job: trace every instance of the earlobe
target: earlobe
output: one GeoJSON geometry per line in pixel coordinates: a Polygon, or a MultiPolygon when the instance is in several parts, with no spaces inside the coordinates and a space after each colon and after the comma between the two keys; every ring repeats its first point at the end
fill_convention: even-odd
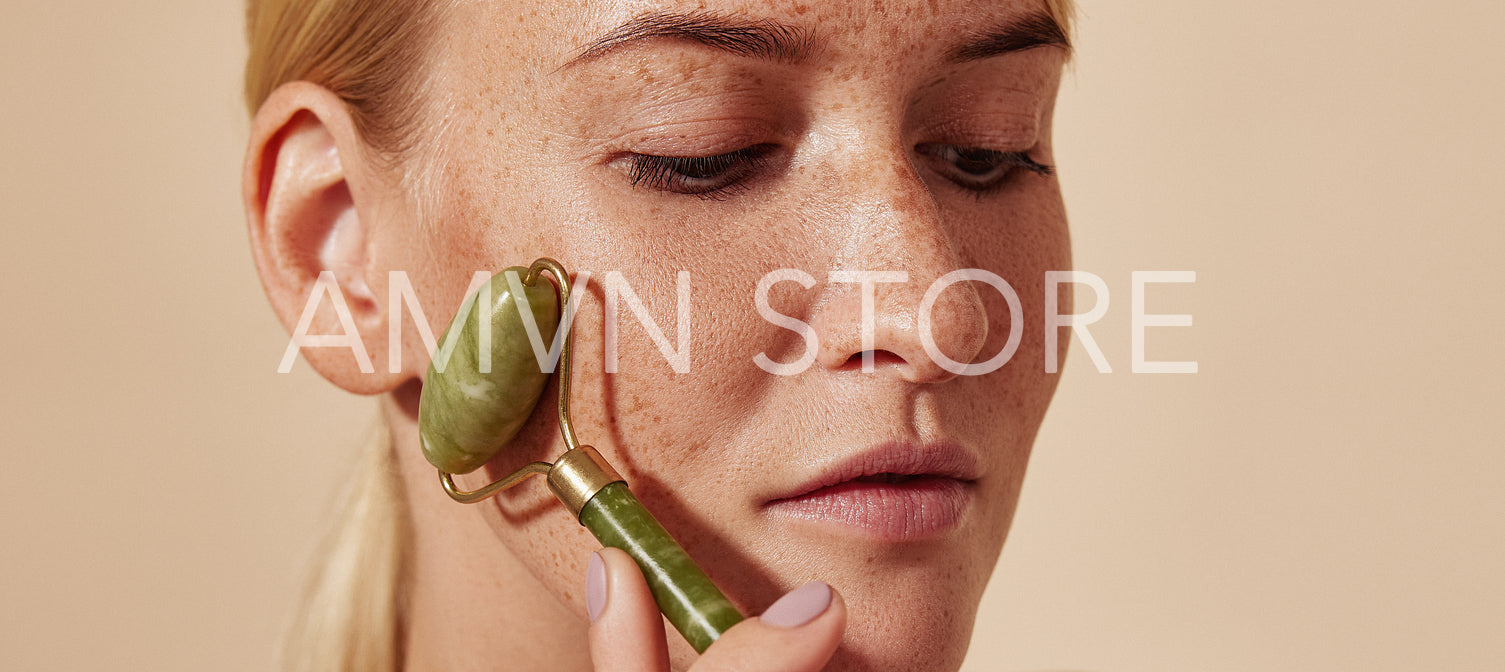
{"type": "MultiPolygon", "coordinates": [[[[361,216],[379,209],[361,206],[366,187],[365,152],[345,104],[329,90],[303,81],[280,86],[261,107],[254,119],[243,176],[243,193],[253,257],[272,307],[293,338],[287,351],[301,355],[324,377],[344,389],[359,394],[380,394],[396,388],[410,376],[371,365],[386,349],[388,315],[368,286],[371,222],[361,216]]],[[[285,357],[284,370],[292,363],[285,357]]]]}

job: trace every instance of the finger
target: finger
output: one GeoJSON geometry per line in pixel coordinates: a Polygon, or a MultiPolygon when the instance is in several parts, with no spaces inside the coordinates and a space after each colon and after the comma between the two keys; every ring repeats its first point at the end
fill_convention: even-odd
{"type": "Polygon", "coordinates": [[[587,608],[592,621],[589,631],[589,645],[596,672],[664,672],[670,668],[663,621],[649,588],[634,560],[624,552],[615,548],[604,548],[592,555],[587,572],[587,608]]]}
{"type": "Polygon", "coordinates": [[[846,608],[840,595],[825,583],[812,581],[780,598],[759,617],[746,619],[723,634],[692,667],[693,672],[818,672],[832,656],[840,642],[846,623],[846,608]]]}

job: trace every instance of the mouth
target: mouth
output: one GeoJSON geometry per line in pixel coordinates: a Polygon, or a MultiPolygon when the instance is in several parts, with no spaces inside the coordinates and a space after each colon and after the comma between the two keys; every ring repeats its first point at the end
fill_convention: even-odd
{"type": "Polygon", "coordinates": [[[955,444],[943,442],[924,444],[898,442],[880,445],[847,459],[827,465],[812,478],[767,501],[764,508],[775,516],[832,528],[883,541],[915,541],[933,537],[952,529],[960,522],[973,495],[975,481],[981,474],[978,460],[955,444]]]}

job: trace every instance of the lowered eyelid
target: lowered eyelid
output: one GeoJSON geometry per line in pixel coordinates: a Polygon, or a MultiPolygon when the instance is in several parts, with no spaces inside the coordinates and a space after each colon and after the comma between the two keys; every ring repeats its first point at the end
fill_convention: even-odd
{"type": "Polygon", "coordinates": [[[993,113],[963,116],[958,115],[927,125],[919,132],[920,144],[928,142],[982,147],[1001,151],[1010,150],[1027,150],[1039,143],[1041,124],[1037,115],[1018,113],[993,113]]]}
{"type": "Polygon", "coordinates": [[[641,127],[615,134],[593,142],[592,154],[600,160],[608,162],[629,154],[645,154],[663,156],[711,156],[728,153],[754,145],[767,144],[783,144],[788,133],[765,121],[731,117],[719,119],[706,119],[641,127]]]}

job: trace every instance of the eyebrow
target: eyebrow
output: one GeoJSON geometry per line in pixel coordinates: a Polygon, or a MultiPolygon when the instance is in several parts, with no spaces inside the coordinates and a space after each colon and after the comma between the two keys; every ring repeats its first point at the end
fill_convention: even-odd
{"type": "Polygon", "coordinates": [[[1033,13],[999,26],[968,41],[951,52],[950,60],[958,63],[979,60],[991,57],[1024,51],[1040,47],[1056,47],[1071,52],[1070,41],[1061,25],[1049,14],[1033,13]]]}
{"type": "Polygon", "coordinates": [[[801,27],[768,19],[757,20],[714,12],[699,10],[685,13],[671,12],[655,12],[637,16],[589,44],[560,69],[598,58],[614,50],[636,43],[657,39],[666,39],[686,41],[736,55],[774,61],[795,62],[804,59],[814,47],[810,32],[801,27]]]}
{"type": "MultiPolygon", "coordinates": [[[[783,62],[798,62],[808,56],[815,46],[814,35],[802,27],[768,19],[753,19],[703,10],[688,12],[653,12],[637,16],[592,42],[556,71],[599,58],[615,50],[634,44],[657,39],[681,40],[740,56],[783,62]]],[[[1032,13],[976,36],[950,52],[949,60],[956,63],[972,61],[1049,46],[1071,50],[1070,41],[1061,25],[1048,14],[1032,13]]]]}

